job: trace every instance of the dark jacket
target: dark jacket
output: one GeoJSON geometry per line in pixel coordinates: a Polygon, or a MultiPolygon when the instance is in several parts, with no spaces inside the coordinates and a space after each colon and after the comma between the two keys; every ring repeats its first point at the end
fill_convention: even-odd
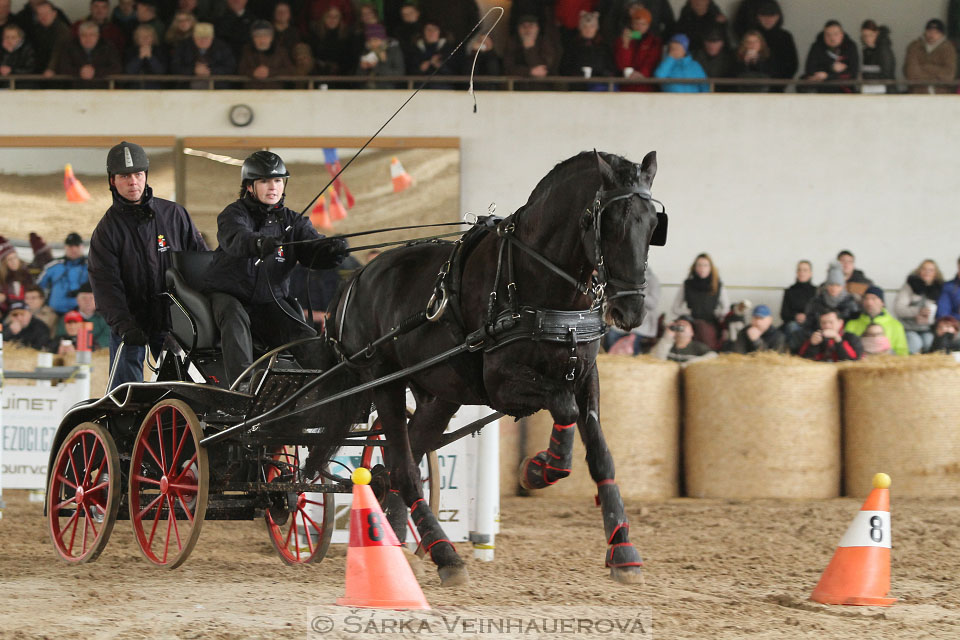
{"type": "Polygon", "coordinates": [[[850,293],[843,291],[835,305],[827,299],[826,291],[821,291],[809,301],[805,310],[806,316],[804,327],[809,333],[818,329],[820,315],[829,310],[837,311],[840,318],[844,322],[860,316],[860,308],[856,300],[850,293]]]}
{"type": "MultiPolygon", "coordinates": [[[[782,28],[782,15],[776,26],[769,30],[759,29],[763,36],[770,51],[770,61],[772,68],[773,77],[783,79],[791,79],[795,76],[799,66],[799,59],[797,50],[792,33],[782,28]]],[[[785,87],[773,87],[772,91],[783,92],[785,87]]]]}
{"type": "Polygon", "coordinates": [[[715,1],[711,0],[704,16],[697,16],[687,2],[680,11],[679,16],[673,30],[674,34],[685,34],[690,41],[689,53],[693,53],[703,48],[704,37],[716,26],[726,32],[726,23],[718,21],[718,17],[722,15],[722,11],[715,1]]]}
{"type": "Polygon", "coordinates": [[[3,341],[9,344],[18,344],[39,350],[43,350],[49,345],[50,339],[50,332],[49,328],[46,324],[35,317],[31,317],[30,323],[17,334],[14,335],[10,330],[8,324],[4,324],[3,331],[3,341]]]}
{"type": "MultiPolygon", "coordinates": [[[[810,76],[817,72],[826,72],[828,81],[857,78],[859,71],[859,55],[857,46],[851,38],[845,33],[842,41],[837,49],[831,49],[826,45],[822,31],[811,46],[806,60],[805,71],[805,76],[810,76]],[[833,70],[833,64],[838,61],[846,64],[846,69],[838,73],[833,70]]],[[[854,86],[842,87],[830,87],[826,86],[819,89],[820,93],[850,93],[855,91],[854,86]]]]}
{"type": "Polygon", "coordinates": [[[795,321],[795,316],[799,313],[805,313],[807,305],[817,292],[817,287],[808,281],[804,283],[796,282],[792,285],[784,290],[784,294],[781,306],[781,317],[784,324],[795,321]]]}
{"type": "Polygon", "coordinates": [[[241,16],[228,9],[215,23],[215,31],[216,37],[226,43],[230,48],[235,59],[239,60],[242,54],[244,46],[251,41],[250,28],[253,19],[250,12],[244,12],[241,16]]]}
{"type": "Polygon", "coordinates": [[[119,74],[122,70],[122,65],[119,53],[110,42],[100,39],[94,48],[88,51],[83,48],[79,42],[73,42],[63,49],[57,61],[56,72],[62,74],[78,77],[81,68],[86,65],[92,65],[95,70],[95,77],[100,78],[114,74],[119,74]]]}
{"type": "Polygon", "coordinates": [[[279,247],[274,254],[258,262],[257,242],[261,237],[280,238],[288,241],[299,240],[314,240],[324,238],[314,228],[307,218],[279,204],[269,209],[247,196],[228,205],[218,216],[218,247],[206,279],[205,290],[228,293],[246,304],[262,304],[288,297],[290,290],[289,282],[290,274],[297,262],[311,268],[322,269],[335,266],[325,259],[325,251],[316,244],[302,244],[279,247]]]}
{"type": "Polygon", "coordinates": [[[215,38],[210,47],[202,52],[198,49],[194,41],[190,38],[182,41],[176,45],[171,62],[171,73],[179,75],[194,75],[197,62],[205,62],[209,67],[212,75],[229,75],[234,73],[236,69],[236,61],[231,49],[222,41],[215,38]]]}
{"type": "Polygon", "coordinates": [[[91,237],[89,255],[89,274],[99,313],[104,316],[114,333],[121,335],[137,326],[149,334],[155,334],[168,327],[167,300],[160,295],[166,290],[165,273],[171,262],[171,251],[206,251],[207,247],[186,211],[176,203],[154,197],[148,185],[141,204],[129,204],[114,191],[113,203],[98,224],[91,237]]]}
{"type": "Polygon", "coordinates": [[[798,353],[801,357],[817,361],[836,361],[860,360],[864,351],[859,337],[849,332],[844,332],[839,341],[824,338],[818,345],[812,345],[809,338],[800,348],[798,353]]]}
{"type": "MultiPolygon", "coordinates": [[[[274,44],[266,51],[257,50],[251,43],[245,47],[237,69],[237,74],[253,77],[253,71],[260,66],[266,66],[269,70],[268,79],[277,76],[289,76],[295,74],[295,68],[288,52],[285,48],[274,44]]],[[[252,88],[263,89],[282,88],[283,82],[267,80],[256,80],[248,86],[252,88]]]]}
{"type": "MultiPolygon", "coordinates": [[[[861,70],[863,79],[895,79],[896,73],[896,66],[895,57],[890,40],[888,28],[884,26],[880,28],[875,48],[864,47],[862,53],[862,63],[861,70]]],[[[885,93],[895,93],[896,87],[887,84],[885,93]]]]}
{"type": "Polygon", "coordinates": [[[70,28],[68,23],[56,20],[48,28],[37,23],[32,30],[27,29],[29,36],[29,41],[34,48],[36,56],[36,68],[38,73],[48,69],[56,69],[59,53],[71,43],[72,39],[70,28]]]}
{"type": "Polygon", "coordinates": [[[24,41],[20,47],[9,53],[4,49],[0,49],[0,66],[7,66],[11,67],[11,75],[22,74],[31,74],[35,72],[36,68],[36,57],[33,49],[29,42],[24,41]]]}
{"type": "Polygon", "coordinates": [[[783,333],[776,328],[772,326],[755,341],[750,340],[746,328],[738,332],[737,338],[732,347],[732,352],[744,354],[760,351],[768,350],[782,353],[787,351],[786,339],[783,333]]]}
{"type": "MultiPolygon", "coordinates": [[[[599,38],[588,40],[578,35],[564,51],[559,70],[561,76],[583,77],[583,66],[592,68],[591,76],[600,78],[618,76],[611,47],[599,38]]],[[[587,85],[572,85],[576,89],[584,89],[587,85]]]]}
{"type": "Polygon", "coordinates": [[[127,60],[124,70],[125,74],[136,75],[164,75],[167,71],[167,63],[160,46],[153,46],[150,57],[142,58],[140,55],[139,47],[134,46],[128,53],[127,60]]]}

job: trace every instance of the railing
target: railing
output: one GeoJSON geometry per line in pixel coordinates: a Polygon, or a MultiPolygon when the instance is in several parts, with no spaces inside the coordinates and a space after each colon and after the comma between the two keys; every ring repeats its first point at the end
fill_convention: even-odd
{"type": "MultiPolygon", "coordinates": [[[[314,90],[339,89],[413,89],[426,80],[426,89],[466,88],[470,81],[469,76],[436,76],[429,78],[418,76],[278,76],[260,80],[238,75],[228,75],[201,77],[190,75],[113,75],[87,80],[65,75],[24,74],[0,77],[0,88],[20,90],[35,89],[131,89],[154,88],[207,90],[227,88],[255,89],[279,83],[291,88],[314,90]]],[[[662,85],[709,85],[712,92],[725,86],[750,92],[753,88],[794,88],[799,92],[814,91],[827,88],[860,92],[863,86],[884,86],[893,88],[895,93],[902,87],[932,87],[949,89],[955,93],[960,83],[956,81],[919,82],[913,81],[860,79],[816,81],[795,79],[753,78],[718,78],[696,79],[662,78],[585,77],[553,76],[540,78],[511,76],[477,76],[473,78],[474,88],[513,91],[533,90],[564,91],[602,87],[605,91],[616,91],[622,87],[648,85],[658,87],[662,85]]]]}

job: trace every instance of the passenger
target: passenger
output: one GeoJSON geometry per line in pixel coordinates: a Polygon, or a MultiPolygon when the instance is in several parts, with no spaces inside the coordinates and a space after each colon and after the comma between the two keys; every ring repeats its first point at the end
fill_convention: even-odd
{"type": "Polygon", "coordinates": [[[206,251],[207,246],[185,210],[178,204],[155,197],[148,183],[149,160],[143,148],[135,143],[121,142],[108,151],[106,166],[113,202],[96,227],[90,240],[89,275],[97,311],[103,315],[110,327],[110,368],[116,368],[111,388],[126,382],[142,382],[147,343],[155,355],[159,353],[169,324],[167,302],[161,295],[166,290],[165,273],[171,262],[170,251],[206,251]],[[122,342],[124,346],[119,362],[115,356],[122,342]]]}
{"type": "MultiPolygon", "coordinates": [[[[268,151],[257,151],[247,158],[242,167],[240,197],[218,215],[218,247],[207,277],[205,290],[210,296],[214,317],[220,331],[226,378],[232,384],[253,361],[252,335],[271,348],[299,339],[316,336],[315,330],[301,319],[300,314],[288,301],[290,273],[297,262],[314,269],[329,269],[338,266],[348,254],[344,239],[333,238],[322,241],[284,246],[285,241],[324,240],[308,220],[283,205],[284,191],[289,174],[280,156],[268,151]]],[[[289,349],[302,366],[318,369],[317,350],[308,343],[289,349]]]]}

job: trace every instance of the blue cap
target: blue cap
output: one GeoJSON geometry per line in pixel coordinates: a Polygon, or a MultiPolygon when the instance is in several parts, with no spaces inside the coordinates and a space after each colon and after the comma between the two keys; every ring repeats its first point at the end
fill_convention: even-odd
{"type": "Polygon", "coordinates": [[[771,310],[768,305],[761,304],[754,307],[752,315],[755,317],[768,317],[772,315],[771,310]]]}
{"type": "Polygon", "coordinates": [[[689,50],[690,41],[688,37],[681,33],[679,33],[671,37],[670,41],[671,43],[676,42],[682,45],[685,51],[689,50]]]}

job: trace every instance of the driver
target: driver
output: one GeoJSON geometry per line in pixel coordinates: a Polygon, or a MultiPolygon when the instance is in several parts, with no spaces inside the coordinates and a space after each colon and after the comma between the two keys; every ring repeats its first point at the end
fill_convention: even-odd
{"type": "MultiPolygon", "coordinates": [[[[242,167],[239,199],[227,206],[218,216],[218,246],[206,279],[206,292],[210,298],[214,317],[220,331],[226,379],[231,385],[253,361],[252,335],[271,348],[299,339],[316,336],[315,330],[304,322],[302,315],[288,300],[290,274],[296,262],[313,269],[329,269],[338,266],[348,254],[346,241],[339,238],[324,239],[307,219],[284,206],[284,191],[289,173],[279,155],[268,151],[256,151],[245,160],[242,167]],[[309,242],[284,246],[284,242],[305,241],[309,242]]],[[[309,368],[322,368],[318,349],[309,342],[289,349],[300,365],[309,368]]]]}

